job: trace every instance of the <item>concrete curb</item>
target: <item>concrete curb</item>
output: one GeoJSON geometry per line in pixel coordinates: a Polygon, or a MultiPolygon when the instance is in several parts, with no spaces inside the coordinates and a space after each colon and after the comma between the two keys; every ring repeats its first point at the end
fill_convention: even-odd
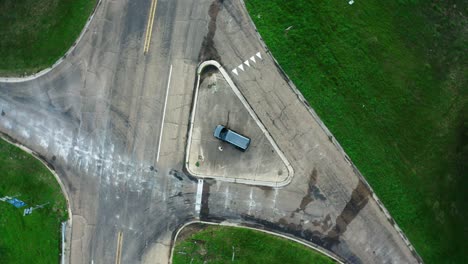
{"type": "Polygon", "coordinates": [[[180,226],[171,242],[171,249],[169,263],[171,264],[173,259],[175,246],[178,236],[183,229],[188,226],[194,224],[205,224],[210,225],[225,226],[241,228],[253,230],[265,233],[276,236],[299,243],[320,253],[327,256],[338,263],[342,264],[346,263],[337,256],[330,252],[322,248],[299,239],[282,234],[273,232],[268,230],[256,228],[251,227],[242,225],[242,224],[225,221],[226,222],[216,223],[199,220],[194,220],[188,222],[181,226],[180,226]]]}
{"type": "Polygon", "coordinates": [[[269,50],[266,44],[259,33],[259,32],[250,16],[246,6],[244,0],[239,0],[248,15],[250,24],[255,30],[256,35],[261,44],[266,51],[266,52],[274,62],[276,66],[287,79],[288,84],[292,91],[293,91],[304,106],[309,112],[341,154],[342,154],[346,162],[351,166],[353,170],[361,181],[367,186],[372,194],[372,197],[376,202],[381,211],[384,213],[388,220],[396,230],[407,246],[413,255],[419,263],[424,263],[422,259],[406,236],[396,222],[391,216],[389,212],[385,207],[372,188],[365,178],[355,165],[351,160],[342,147],[311,106],[302,94],[297,88],[291,80],[287,74],[282,68],[269,50]]]}
{"type": "MultiPolygon", "coordinates": [[[[63,183],[54,169],[44,160],[35,152],[23,145],[22,145],[15,141],[6,134],[0,133],[0,138],[26,152],[38,160],[50,171],[57,181],[66,200],[67,206],[68,215],[68,219],[65,223],[66,223],[66,233],[65,237],[71,238],[72,215],[69,197],[67,192],[63,183]]],[[[69,260],[69,254],[71,250],[71,243],[66,244],[66,240],[62,241],[62,245],[66,245],[61,248],[65,250],[65,252],[61,252],[61,264],[67,263],[67,260],[69,260]]]]}
{"type": "Polygon", "coordinates": [[[98,0],[92,12],[80,34],[77,39],[64,55],[56,61],[53,65],[34,74],[21,77],[0,77],[0,82],[9,83],[16,83],[29,81],[40,77],[46,74],[55,68],[59,65],[73,52],[77,45],[83,37],[86,32],[87,32],[91,22],[93,19],[98,8],[101,4],[102,0],[98,0]]]}
{"type": "Polygon", "coordinates": [[[294,170],[292,166],[269,133],[239,90],[223,67],[217,61],[211,60],[203,62],[198,66],[197,73],[197,82],[195,90],[193,106],[192,106],[186,150],[185,161],[185,167],[188,173],[195,177],[215,179],[221,181],[246,184],[249,185],[258,185],[278,188],[283,187],[290,183],[294,174],[294,170]],[[262,131],[278,154],[288,170],[288,177],[283,181],[279,182],[263,181],[259,181],[226,177],[205,176],[194,172],[190,170],[189,161],[189,156],[191,147],[192,135],[196,110],[200,80],[200,76],[203,69],[208,66],[214,66],[219,70],[233,91],[241,101],[262,131]]]}

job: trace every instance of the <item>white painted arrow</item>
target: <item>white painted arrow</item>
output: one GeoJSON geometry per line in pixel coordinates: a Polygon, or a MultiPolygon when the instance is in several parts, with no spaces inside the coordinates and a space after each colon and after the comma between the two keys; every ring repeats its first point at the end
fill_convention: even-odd
{"type": "Polygon", "coordinates": [[[249,68],[250,66],[249,61],[247,60],[243,62],[245,63],[243,64],[246,64],[249,68]]]}
{"type": "Polygon", "coordinates": [[[260,52],[257,52],[256,55],[258,58],[262,59],[261,54],[260,52]]]}
{"type": "Polygon", "coordinates": [[[240,68],[243,72],[244,70],[244,68],[242,64],[241,64],[237,67],[240,68]]]}
{"type": "Polygon", "coordinates": [[[251,58],[250,56],[250,60],[255,63],[256,63],[256,61],[254,56],[252,56],[251,58]]]}
{"type": "Polygon", "coordinates": [[[237,75],[238,75],[238,72],[236,68],[231,71],[237,75]]]}

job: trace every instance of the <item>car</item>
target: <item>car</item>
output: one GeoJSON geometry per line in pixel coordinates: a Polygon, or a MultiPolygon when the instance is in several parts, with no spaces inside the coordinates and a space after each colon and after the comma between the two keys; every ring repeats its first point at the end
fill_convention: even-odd
{"type": "Polygon", "coordinates": [[[229,129],[222,125],[217,125],[214,131],[214,137],[218,139],[231,144],[242,151],[246,151],[249,146],[250,145],[251,139],[234,131],[230,129],[229,129]]]}

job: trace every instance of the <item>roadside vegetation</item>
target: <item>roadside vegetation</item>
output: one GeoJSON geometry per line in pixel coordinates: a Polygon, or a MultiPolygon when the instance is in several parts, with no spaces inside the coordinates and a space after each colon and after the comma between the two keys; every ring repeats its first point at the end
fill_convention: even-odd
{"type": "Polygon", "coordinates": [[[187,226],[181,233],[174,250],[173,264],[204,263],[265,263],[269,264],[300,263],[328,264],[337,263],[330,258],[301,244],[282,238],[257,231],[243,228],[203,225],[196,224],[187,226]]]}
{"type": "Polygon", "coordinates": [[[66,201],[56,180],[49,170],[39,161],[19,148],[0,139],[0,198],[7,196],[14,196],[27,204],[24,208],[17,208],[6,202],[0,201],[0,263],[4,264],[15,263],[59,263],[61,244],[60,223],[67,219],[66,201]],[[35,210],[29,215],[23,216],[24,209],[47,203],[44,208],[35,210]]]}
{"type": "Polygon", "coordinates": [[[92,11],[97,0],[0,0],[0,76],[15,76],[35,73],[50,66],[63,55],[72,45],[79,35],[92,11]]]}
{"type": "Polygon", "coordinates": [[[468,215],[467,199],[468,125],[467,93],[468,89],[468,26],[467,22],[468,2],[459,0],[437,1],[402,0],[398,1],[356,1],[351,5],[342,0],[319,1],[245,0],[249,12],[265,42],[279,63],[339,141],[402,228],[426,263],[467,263],[468,229],[466,222],[468,215]]]}

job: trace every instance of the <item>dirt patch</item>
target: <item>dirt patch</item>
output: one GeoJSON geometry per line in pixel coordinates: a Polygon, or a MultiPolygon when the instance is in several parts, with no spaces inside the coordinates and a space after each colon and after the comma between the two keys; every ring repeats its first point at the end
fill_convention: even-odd
{"type": "Polygon", "coordinates": [[[263,191],[266,197],[270,197],[272,193],[273,189],[272,187],[268,186],[256,186],[263,191]]]}
{"type": "Polygon", "coordinates": [[[304,211],[308,204],[312,202],[314,200],[313,197],[312,198],[310,194],[307,194],[307,195],[303,197],[300,204],[298,209],[296,209],[296,212],[303,211],[304,211]]]}
{"type": "MultiPolygon", "coordinates": [[[[323,234],[318,231],[312,231],[307,229],[303,229],[303,225],[288,222],[287,218],[282,218],[276,223],[261,219],[256,218],[252,216],[245,214],[241,214],[242,220],[254,223],[257,228],[262,229],[283,233],[290,234],[297,237],[302,238],[315,244],[320,246],[324,246],[323,234]]],[[[247,225],[247,223],[243,223],[243,225],[247,225]]]]}
{"type": "Polygon", "coordinates": [[[176,244],[180,243],[180,242],[185,240],[194,234],[206,228],[207,225],[198,223],[194,223],[186,226],[179,232],[177,239],[176,244]]]}
{"type": "Polygon", "coordinates": [[[219,71],[217,67],[212,65],[207,65],[209,66],[205,66],[202,71],[200,77],[200,84],[202,84],[205,80],[206,79],[210,77],[214,74],[219,74],[219,71]]]}
{"type": "Polygon", "coordinates": [[[362,261],[355,255],[347,249],[346,250],[347,246],[345,242],[341,247],[334,247],[336,244],[329,243],[329,238],[321,232],[314,230],[314,231],[304,228],[301,224],[297,224],[288,222],[287,218],[282,218],[276,222],[272,222],[254,217],[249,215],[243,214],[241,216],[243,220],[247,222],[241,224],[248,226],[254,226],[259,229],[263,229],[296,237],[301,238],[323,248],[335,253],[336,255],[344,257],[351,263],[362,263],[362,261]]]}
{"type": "Polygon", "coordinates": [[[314,168],[311,173],[309,177],[309,184],[308,182],[309,189],[309,193],[314,186],[315,186],[317,181],[318,175],[316,168],[314,168]]]}
{"type": "Polygon", "coordinates": [[[201,204],[200,213],[200,219],[204,220],[208,220],[210,212],[209,211],[209,206],[208,206],[210,194],[211,183],[209,181],[205,180],[203,185],[202,194],[201,204]]]}
{"type": "Polygon", "coordinates": [[[298,207],[293,214],[302,211],[304,211],[308,204],[317,199],[323,200],[327,199],[325,197],[320,191],[316,185],[318,176],[318,171],[314,168],[311,173],[309,177],[308,190],[307,194],[303,197],[298,207]]]}
{"type": "Polygon", "coordinates": [[[364,207],[367,203],[369,199],[371,193],[367,186],[360,180],[357,187],[353,190],[350,201],[346,205],[341,214],[337,217],[335,226],[329,231],[327,235],[330,243],[332,244],[339,243],[339,238],[347,229],[347,227],[359,213],[364,207]]]}
{"type": "Polygon", "coordinates": [[[169,173],[169,175],[173,176],[174,177],[180,181],[184,180],[183,179],[183,175],[185,175],[181,172],[173,169],[171,169],[169,173]]]}
{"type": "Polygon", "coordinates": [[[325,232],[331,228],[332,226],[331,218],[330,214],[327,214],[325,218],[321,221],[316,220],[312,221],[312,224],[317,227],[319,227],[321,228],[323,232],[325,232]]]}
{"type": "Polygon", "coordinates": [[[217,50],[214,44],[214,38],[216,31],[217,26],[216,25],[217,17],[219,12],[222,7],[224,0],[214,0],[210,7],[208,12],[210,17],[210,20],[208,24],[208,32],[203,41],[201,49],[199,53],[199,58],[198,58],[200,62],[208,60],[215,60],[221,63],[221,60],[217,50]]]}

